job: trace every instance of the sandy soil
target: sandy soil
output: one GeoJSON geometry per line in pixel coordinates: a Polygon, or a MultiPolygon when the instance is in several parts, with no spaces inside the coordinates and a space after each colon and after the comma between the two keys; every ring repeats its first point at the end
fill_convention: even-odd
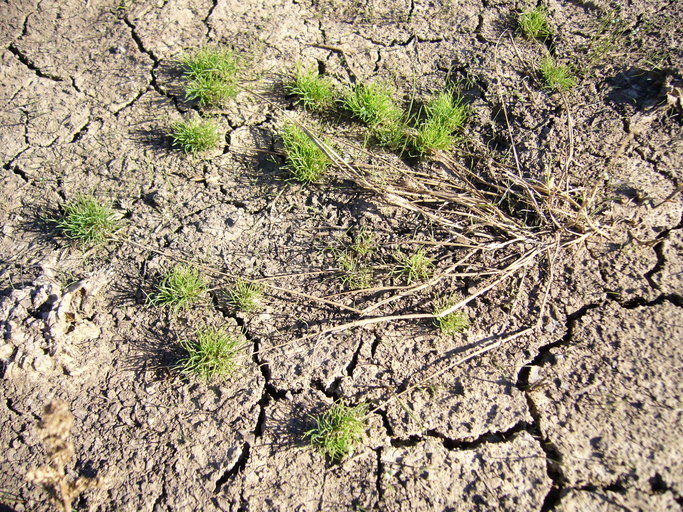
{"type": "MultiPolygon", "coordinates": [[[[74,416],[72,437],[76,454],[67,476],[98,476],[101,484],[73,501],[74,511],[312,510],[661,511],[683,509],[683,237],[682,31],[683,5],[677,1],[548,0],[547,4],[555,35],[546,45],[519,36],[515,16],[531,4],[502,0],[273,0],[1,0],[0,5],[0,220],[0,399],[0,511],[56,511],[44,489],[26,480],[27,471],[46,463],[38,423],[46,403],[63,399],[74,416]],[[474,114],[467,128],[468,148],[480,147],[533,180],[561,173],[568,187],[593,195],[590,236],[566,249],[547,252],[465,306],[473,327],[459,336],[441,336],[428,320],[384,322],[320,334],[325,328],[364,318],[358,311],[390,296],[386,291],[362,298],[344,295],[331,248],[343,246],[362,227],[383,247],[373,261],[380,286],[402,285],[388,269],[396,247],[410,247],[410,240],[443,240],[448,233],[425,218],[337,176],[306,187],[286,181],[278,132],[285,116],[297,116],[332,138],[363,146],[363,132],[346,118],[319,118],[302,112],[282,88],[298,62],[315,65],[340,87],[377,78],[394,84],[407,104],[458,78],[474,114]],[[210,113],[226,132],[221,149],[194,159],[172,147],[167,134],[173,122],[200,109],[184,99],[179,54],[209,44],[228,45],[249,63],[243,91],[221,111],[210,113]],[[231,380],[206,383],[178,375],[179,340],[203,325],[225,325],[246,335],[253,353],[231,380]],[[350,459],[332,465],[302,438],[317,412],[339,399],[373,404],[365,442],[350,459]],[[84,192],[112,202],[125,219],[117,241],[85,251],[65,239],[53,225],[62,204],[84,192]],[[198,306],[177,316],[145,302],[165,268],[187,259],[204,268],[212,290],[198,306]],[[237,313],[224,300],[232,276],[271,277],[264,309],[254,314],[237,313]],[[534,66],[547,51],[580,69],[579,85],[565,95],[547,93],[540,85],[534,66]]],[[[491,251],[472,263],[473,273],[377,308],[371,316],[429,313],[433,297],[454,290],[466,297],[487,284],[480,269],[493,268],[511,253],[491,251]]],[[[439,163],[387,155],[369,143],[370,161],[389,161],[424,173],[437,172],[439,163]]],[[[430,249],[444,266],[464,253],[441,246],[430,249]]],[[[485,166],[460,147],[453,157],[479,173],[485,166]]]]}

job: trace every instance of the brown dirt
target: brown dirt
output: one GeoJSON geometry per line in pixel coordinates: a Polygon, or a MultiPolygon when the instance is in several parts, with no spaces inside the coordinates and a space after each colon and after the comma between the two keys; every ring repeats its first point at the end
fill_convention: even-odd
{"type": "MultiPolygon", "coordinates": [[[[0,3],[0,164],[0,256],[0,443],[0,511],[54,511],[44,490],[26,481],[27,472],[46,463],[38,425],[44,406],[55,398],[66,401],[75,419],[71,433],[76,455],[67,475],[101,477],[101,488],[84,492],[74,505],[76,510],[118,511],[263,510],[428,510],[555,511],[680,510],[683,506],[682,330],[683,203],[681,199],[683,115],[671,97],[681,90],[683,5],[675,1],[550,0],[547,4],[556,35],[548,46],[515,34],[515,14],[529,5],[507,0],[425,1],[249,0],[5,0],[0,3]],[[465,93],[474,113],[466,135],[514,167],[513,147],[529,179],[566,169],[570,186],[598,190],[593,219],[601,234],[519,273],[464,307],[474,326],[461,336],[439,336],[429,321],[381,323],[304,339],[325,327],[358,319],[355,313],[283,291],[269,291],[264,310],[249,316],[232,311],[221,294],[232,276],[273,277],[279,287],[323,297],[342,292],[330,247],[340,247],[362,226],[384,245],[373,260],[385,285],[398,282],[387,271],[396,244],[443,234],[433,224],[341,179],[305,187],[286,182],[277,134],[284,112],[309,120],[281,88],[297,62],[314,63],[339,85],[378,78],[396,84],[407,102],[443,87],[448,77],[471,80],[465,93]],[[190,158],[173,149],[165,135],[173,121],[197,108],[184,100],[177,56],[205,44],[229,44],[249,60],[248,88],[215,117],[226,131],[224,147],[202,158],[190,158]],[[202,325],[224,325],[244,332],[256,352],[233,379],[207,384],[177,375],[178,340],[202,325]],[[369,416],[367,443],[348,460],[332,465],[302,440],[312,415],[339,398],[381,406],[369,416]],[[65,201],[86,192],[111,200],[126,219],[120,240],[85,252],[62,238],[51,220],[65,201]],[[213,290],[199,306],[177,316],[147,305],[145,298],[165,268],[182,258],[225,273],[209,273],[213,290]],[[583,70],[579,85],[564,97],[543,91],[533,68],[547,50],[583,70]],[[535,323],[541,313],[539,328],[454,367],[453,361],[535,323]],[[609,32],[600,33],[600,18],[612,12],[609,32]]],[[[379,314],[431,312],[428,295],[377,310],[379,314]]],[[[363,137],[347,119],[317,120],[328,136],[363,137]]],[[[472,293],[482,281],[464,277],[434,291],[472,293]]],[[[363,308],[369,303],[335,296],[347,306],[363,308]]],[[[428,173],[436,164],[407,162],[428,173]]],[[[497,264],[497,252],[483,266],[497,264]]]]}

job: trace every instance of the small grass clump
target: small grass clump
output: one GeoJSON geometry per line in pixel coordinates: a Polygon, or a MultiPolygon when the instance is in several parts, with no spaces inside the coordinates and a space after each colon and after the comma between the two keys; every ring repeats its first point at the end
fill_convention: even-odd
{"type": "Polygon", "coordinates": [[[370,269],[359,261],[356,255],[350,250],[340,251],[337,257],[337,261],[342,271],[341,281],[351,289],[360,289],[369,287],[372,276],[370,269]]]}
{"type": "Polygon", "coordinates": [[[292,81],[285,86],[288,92],[298,98],[296,103],[302,105],[305,109],[313,111],[321,111],[333,105],[334,101],[334,90],[331,81],[325,77],[321,77],[315,70],[304,70],[301,66],[297,66],[296,72],[292,81]]]}
{"type": "Polygon", "coordinates": [[[451,150],[455,142],[455,133],[463,128],[468,116],[469,110],[460,97],[455,96],[452,91],[447,90],[442,92],[430,100],[425,107],[425,120],[417,129],[414,145],[419,155],[423,156],[437,150],[451,150]]]}
{"type": "Polygon", "coordinates": [[[176,311],[187,308],[196,302],[206,290],[206,286],[202,277],[199,271],[191,266],[181,265],[177,265],[166,273],[157,288],[157,292],[149,299],[150,303],[156,306],[171,308],[176,311]]]}
{"type": "Polygon", "coordinates": [[[193,339],[180,341],[181,346],[187,353],[186,357],[180,360],[178,367],[181,373],[194,376],[204,380],[211,380],[217,378],[224,378],[232,376],[240,365],[238,355],[245,345],[244,338],[232,334],[223,328],[215,328],[209,327],[196,332],[193,339]]]}
{"type": "Polygon", "coordinates": [[[405,278],[409,285],[416,281],[428,278],[431,273],[433,266],[433,259],[428,256],[424,248],[420,248],[410,254],[406,254],[400,253],[396,256],[397,262],[394,273],[405,278]]]}
{"type": "MultiPolygon", "coordinates": [[[[434,319],[434,324],[443,334],[450,335],[454,335],[462,332],[466,330],[470,327],[470,320],[466,313],[460,311],[456,311],[443,316],[436,316],[434,319]]],[[[456,298],[452,297],[436,302],[433,312],[434,315],[439,315],[451,307],[457,302],[456,298]]]]}
{"type": "Polygon", "coordinates": [[[328,157],[302,129],[292,124],[285,125],[281,133],[287,160],[286,168],[290,171],[292,180],[305,184],[309,184],[318,180],[325,174],[331,163],[328,157]]]}
{"type": "Polygon", "coordinates": [[[343,101],[343,105],[355,117],[370,127],[396,120],[402,116],[402,112],[399,106],[395,103],[392,90],[386,85],[379,83],[372,83],[368,84],[360,84],[354,87],[346,96],[343,101]]]}
{"type": "Polygon", "coordinates": [[[375,249],[375,243],[371,232],[367,231],[365,228],[361,228],[357,233],[353,239],[353,243],[351,244],[350,249],[352,251],[356,254],[362,257],[370,255],[375,249]]]}
{"type": "Polygon", "coordinates": [[[368,126],[380,145],[396,150],[401,149],[405,144],[405,134],[407,126],[403,110],[395,103],[393,91],[387,85],[379,83],[358,84],[346,95],[342,103],[345,109],[349,111],[353,116],[368,126]]]}
{"type": "Polygon", "coordinates": [[[547,56],[541,60],[539,67],[539,72],[546,90],[558,92],[565,92],[576,86],[576,79],[567,65],[559,64],[551,57],[547,56]]]}
{"type": "Polygon", "coordinates": [[[240,279],[235,284],[227,293],[229,304],[236,309],[243,312],[253,312],[259,309],[261,305],[261,301],[263,297],[263,286],[258,283],[240,279]]]}
{"type": "Polygon", "coordinates": [[[186,98],[190,100],[197,100],[200,106],[218,106],[224,104],[226,100],[235,97],[238,91],[237,78],[239,69],[237,56],[230,49],[205,47],[191,54],[185,55],[180,58],[180,62],[185,70],[184,75],[188,82],[186,86],[186,98]]]}
{"type": "Polygon", "coordinates": [[[190,153],[194,155],[218,147],[221,138],[218,127],[214,122],[196,117],[189,120],[179,121],[173,124],[171,136],[173,140],[173,145],[179,147],[186,153],[190,153]]]}
{"type": "Polygon", "coordinates": [[[345,402],[341,401],[334,404],[324,413],[313,418],[317,425],[303,435],[308,439],[311,445],[333,462],[337,462],[348,456],[352,455],[355,449],[365,439],[366,417],[368,409],[367,405],[348,406],[345,402]]]}
{"type": "Polygon", "coordinates": [[[517,20],[518,22],[519,29],[524,36],[530,39],[536,39],[544,41],[553,35],[548,19],[548,10],[543,6],[539,6],[537,7],[520,13],[517,20]]]}
{"type": "Polygon", "coordinates": [[[77,197],[63,206],[63,214],[57,225],[64,235],[84,246],[100,245],[110,238],[120,225],[121,215],[112,210],[109,206],[101,203],[92,196],[83,195],[77,197]]]}

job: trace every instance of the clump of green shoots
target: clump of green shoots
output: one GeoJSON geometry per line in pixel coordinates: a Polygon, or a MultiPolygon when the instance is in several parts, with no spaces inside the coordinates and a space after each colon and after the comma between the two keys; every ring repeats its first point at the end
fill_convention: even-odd
{"type": "Polygon", "coordinates": [[[303,130],[297,126],[292,124],[286,124],[281,132],[287,161],[286,168],[290,171],[292,180],[307,184],[317,181],[325,174],[331,163],[330,159],[327,156],[303,130]]]}
{"type": "Polygon", "coordinates": [[[184,76],[188,80],[185,91],[187,100],[197,100],[200,106],[220,106],[227,100],[234,97],[238,93],[237,77],[239,69],[238,60],[235,54],[231,50],[223,48],[204,47],[193,53],[181,57],[180,62],[185,70],[184,76]]]}
{"type": "Polygon", "coordinates": [[[337,260],[342,272],[341,281],[346,285],[352,289],[360,289],[369,287],[372,276],[370,269],[359,260],[358,255],[349,250],[339,251],[337,256],[337,260]]]}
{"type": "Polygon", "coordinates": [[[357,84],[352,90],[348,92],[342,102],[344,107],[356,118],[368,126],[381,145],[396,150],[401,149],[405,144],[406,121],[404,111],[395,103],[393,91],[387,85],[379,83],[357,84]]]}
{"type": "Polygon", "coordinates": [[[183,340],[179,343],[187,354],[178,364],[179,371],[184,374],[195,376],[201,379],[210,380],[217,378],[224,378],[232,376],[240,365],[239,354],[246,344],[245,340],[240,336],[232,334],[223,328],[208,327],[197,331],[193,339],[183,340]]]}
{"type": "Polygon", "coordinates": [[[543,41],[552,36],[552,31],[548,19],[548,10],[543,6],[539,6],[532,9],[520,13],[517,20],[519,28],[523,35],[530,39],[537,39],[543,41]]]}
{"type": "Polygon", "coordinates": [[[301,66],[297,65],[295,76],[291,82],[285,85],[288,92],[297,97],[296,103],[302,105],[305,109],[313,111],[321,111],[331,106],[334,102],[334,89],[330,80],[326,77],[322,77],[314,70],[306,70],[301,66]]]}
{"type": "Polygon", "coordinates": [[[457,297],[451,297],[440,300],[435,303],[433,313],[435,315],[434,324],[443,334],[450,335],[454,335],[462,332],[470,327],[470,322],[466,313],[462,311],[455,311],[442,316],[438,316],[450,308],[457,303],[457,297]]]}
{"type": "Polygon", "coordinates": [[[409,285],[416,281],[428,278],[432,271],[434,263],[432,258],[427,255],[425,248],[421,247],[410,254],[398,253],[396,256],[397,262],[394,273],[405,278],[409,285]]]}
{"type": "Polygon", "coordinates": [[[156,293],[149,297],[149,301],[152,305],[163,307],[168,307],[176,311],[187,308],[198,301],[201,296],[206,290],[206,286],[200,272],[196,268],[185,265],[177,265],[165,274],[158,286],[156,293]]]}
{"type": "Polygon", "coordinates": [[[98,245],[110,238],[120,225],[121,216],[107,205],[100,202],[92,196],[83,195],[77,197],[62,207],[63,212],[57,226],[65,236],[84,246],[98,245]]]}
{"type": "Polygon", "coordinates": [[[308,439],[311,445],[333,462],[337,462],[348,456],[352,455],[355,449],[365,439],[366,417],[368,409],[367,404],[361,404],[357,406],[348,406],[342,400],[332,405],[326,412],[313,418],[316,423],[315,427],[304,434],[304,438],[308,439]]]}
{"type": "Polygon", "coordinates": [[[228,300],[229,304],[236,309],[243,312],[254,312],[260,308],[264,290],[262,285],[256,282],[239,279],[227,292],[228,300]]]}
{"type": "Polygon", "coordinates": [[[422,156],[437,150],[445,151],[452,148],[455,141],[455,133],[462,129],[468,117],[469,109],[460,97],[454,95],[452,91],[446,90],[431,99],[425,107],[425,120],[418,126],[414,144],[416,150],[422,156]]]}
{"type": "Polygon", "coordinates": [[[350,249],[357,255],[362,257],[367,256],[373,252],[375,248],[375,244],[373,238],[372,233],[368,231],[364,228],[361,228],[354,237],[350,249]]]}
{"type": "Polygon", "coordinates": [[[550,55],[542,59],[539,66],[539,73],[544,84],[545,89],[556,92],[566,92],[575,86],[577,82],[568,65],[558,64],[550,55]]]}
{"type": "Polygon", "coordinates": [[[196,117],[188,120],[179,121],[173,124],[172,131],[170,135],[173,140],[173,145],[179,147],[186,153],[190,153],[194,155],[212,149],[216,148],[219,144],[221,137],[218,127],[214,122],[196,117]]]}

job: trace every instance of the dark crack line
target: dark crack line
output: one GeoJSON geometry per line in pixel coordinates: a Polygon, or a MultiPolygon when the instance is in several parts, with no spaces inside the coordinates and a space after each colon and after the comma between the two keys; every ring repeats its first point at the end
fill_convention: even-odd
{"type": "Polygon", "coordinates": [[[149,89],[150,83],[151,85],[151,80],[149,81],[146,87],[142,88],[135,97],[113,112],[114,115],[118,117],[119,114],[124,110],[136,103],[149,89]]]}
{"type": "Polygon", "coordinates": [[[7,409],[11,411],[13,413],[20,416],[23,416],[23,413],[22,413],[14,407],[13,400],[11,399],[6,399],[6,405],[7,409]]]}
{"type": "Polygon", "coordinates": [[[317,379],[311,380],[310,387],[319,391],[332,400],[337,401],[342,398],[338,390],[341,379],[341,377],[336,377],[332,383],[326,388],[324,384],[321,380],[317,379]]]}
{"type": "Polygon", "coordinates": [[[136,30],[136,26],[129,20],[127,16],[123,16],[121,19],[129,28],[131,31],[131,36],[136,44],[139,51],[145,54],[150,57],[156,66],[160,61],[154,54],[151,50],[147,50],[144,45],[136,30]]]}
{"type": "Polygon", "coordinates": [[[375,450],[377,457],[376,482],[376,490],[378,497],[377,506],[377,510],[381,510],[382,504],[384,500],[383,478],[384,478],[385,467],[382,459],[383,449],[384,448],[380,447],[375,450]]]}
{"type": "Polygon", "coordinates": [[[225,483],[240,473],[243,472],[249,459],[251,447],[249,443],[245,441],[242,451],[234,465],[225,471],[217,481],[215,485],[214,494],[218,494],[225,483]]]}
{"type": "Polygon", "coordinates": [[[517,377],[516,387],[524,393],[528,408],[533,421],[528,430],[533,437],[539,440],[542,449],[546,456],[546,471],[553,484],[545,497],[540,512],[547,512],[553,509],[559,502],[565,487],[566,479],[561,469],[563,459],[562,455],[553,444],[543,433],[541,427],[541,415],[530,393],[531,384],[529,380],[531,368],[535,366],[540,367],[547,361],[553,348],[567,345],[571,342],[577,322],[592,309],[598,308],[601,304],[588,304],[568,316],[566,322],[566,333],[562,338],[539,348],[535,358],[521,369],[517,377]]]}
{"type": "Polygon", "coordinates": [[[625,309],[630,310],[642,307],[650,307],[659,305],[665,302],[669,302],[678,307],[683,307],[683,296],[674,294],[662,294],[650,301],[647,301],[639,296],[624,303],[619,303],[616,299],[612,299],[625,309]]]}
{"type": "Polygon", "coordinates": [[[12,43],[6,48],[17,58],[17,59],[29,69],[35,73],[38,77],[48,79],[57,82],[65,82],[64,78],[48,73],[43,71],[34,64],[33,61],[26,56],[12,43]]]}
{"type": "Polygon", "coordinates": [[[167,498],[167,493],[165,484],[164,486],[163,484],[161,493],[154,502],[153,506],[152,507],[153,510],[160,509],[162,508],[161,505],[167,498]]]}
{"type": "Polygon", "coordinates": [[[12,164],[12,162],[8,162],[10,163],[5,164],[4,169],[16,175],[28,184],[30,182],[29,177],[26,173],[17,166],[12,164]]]}
{"type": "Polygon", "coordinates": [[[206,33],[207,37],[208,37],[211,31],[211,27],[209,25],[209,19],[212,15],[218,4],[218,0],[213,0],[213,4],[209,10],[203,22],[207,27],[207,31],[206,33]]]}
{"type": "Polygon", "coordinates": [[[652,288],[656,290],[661,290],[660,286],[652,279],[654,275],[662,271],[667,262],[664,253],[664,244],[669,238],[671,232],[680,229],[683,225],[683,215],[677,226],[673,228],[665,230],[658,234],[655,240],[659,240],[655,244],[653,248],[657,257],[657,261],[653,268],[646,272],[644,276],[652,288]]]}
{"type": "Polygon", "coordinates": [[[349,377],[353,377],[354,372],[357,367],[361,351],[365,344],[362,336],[351,359],[345,368],[345,372],[349,377]]]}
{"type": "Polygon", "coordinates": [[[79,141],[87,134],[92,121],[91,119],[88,119],[84,125],[76,131],[71,140],[70,143],[75,143],[79,141]]]}
{"type": "MultiPolygon", "coordinates": [[[[150,71],[150,80],[147,88],[136,98],[129,104],[131,104],[141,96],[148,90],[150,85],[159,95],[169,99],[177,110],[182,112],[179,106],[179,100],[173,95],[165,91],[160,87],[156,76],[156,72],[160,66],[161,60],[152,51],[147,49],[138,34],[136,26],[129,20],[127,16],[123,16],[121,19],[129,28],[131,32],[131,36],[135,42],[139,51],[145,54],[153,61],[153,65],[150,71]]],[[[121,110],[127,107],[123,106],[121,110]]]]}

